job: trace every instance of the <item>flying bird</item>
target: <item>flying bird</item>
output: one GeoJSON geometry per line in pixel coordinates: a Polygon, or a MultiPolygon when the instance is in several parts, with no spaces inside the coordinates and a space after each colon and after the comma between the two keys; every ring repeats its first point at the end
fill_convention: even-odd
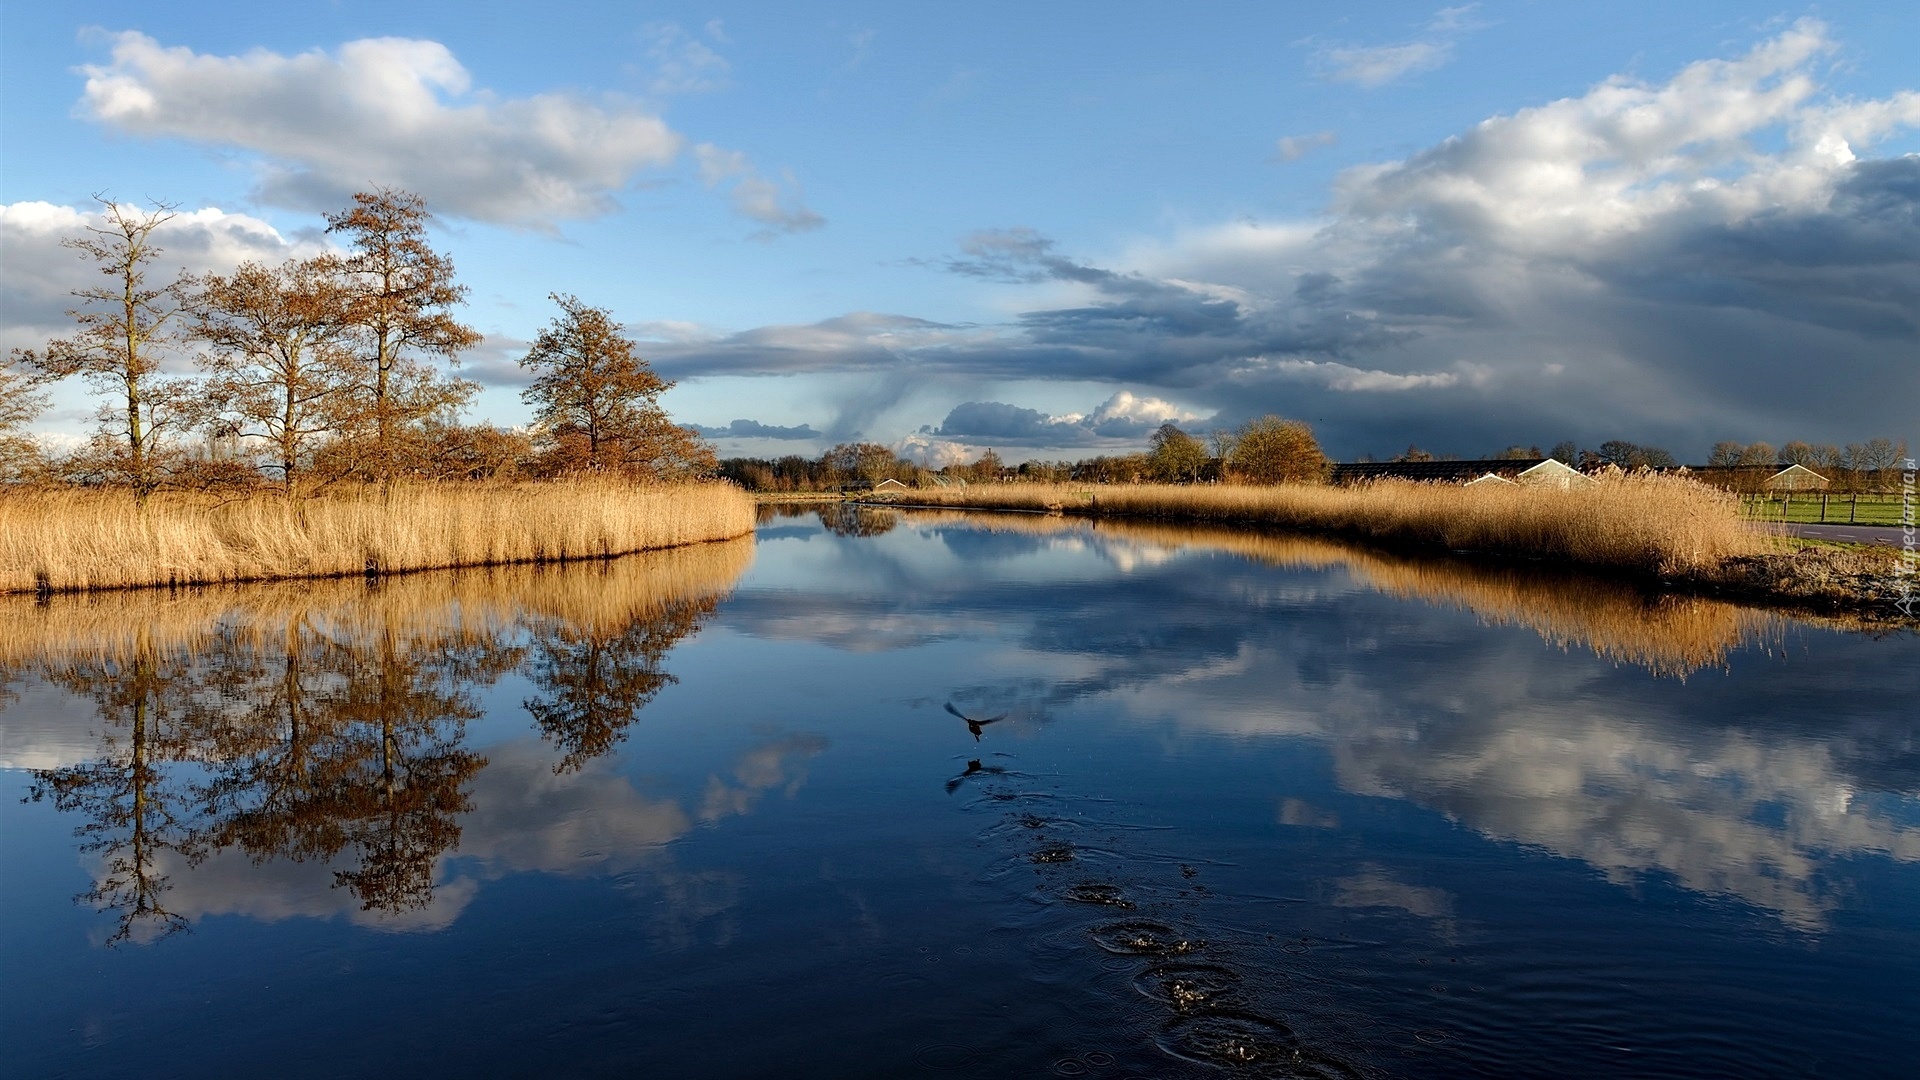
{"type": "Polygon", "coordinates": [[[946,711],[963,720],[976,740],[981,740],[983,726],[1003,720],[1009,715],[1005,713],[990,718],[977,720],[969,717],[959,711],[950,701],[945,706],[946,711]]]}

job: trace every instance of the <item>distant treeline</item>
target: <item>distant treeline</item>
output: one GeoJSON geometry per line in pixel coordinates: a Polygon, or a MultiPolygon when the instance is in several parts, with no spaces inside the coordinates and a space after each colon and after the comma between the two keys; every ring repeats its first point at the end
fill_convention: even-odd
{"type": "MultiPolygon", "coordinates": [[[[721,460],[719,474],[754,492],[834,491],[892,480],[915,487],[987,482],[1085,483],[1316,482],[1326,479],[1330,465],[1307,424],[1268,415],[1233,430],[1215,431],[1203,439],[1168,422],[1154,432],[1147,452],[1066,460],[1033,460],[1009,466],[991,449],[974,461],[929,468],[876,443],[842,443],[816,458],[790,455],[774,459],[738,457],[721,460]]],[[[1906,453],[1906,443],[1878,437],[1843,449],[1791,441],[1777,450],[1768,443],[1719,443],[1707,465],[1742,467],[1720,476],[1719,485],[1741,490],[1747,478],[1756,492],[1760,481],[1788,465],[1802,464],[1828,478],[1838,491],[1881,491],[1906,453]]],[[[1614,466],[1626,471],[1678,469],[1682,464],[1666,449],[1611,439],[1590,450],[1566,440],[1543,452],[1539,447],[1514,444],[1481,460],[1535,460],[1551,458],[1588,471],[1614,466]]],[[[1388,462],[1459,460],[1411,446],[1388,462]]]]}
{"type": "Polygon", "coordinates": [[[719,474],[753,491],[782,492],[830,491],[894,480],[917,488],[944,484],[1013,481],[1111,483],[1161,482],[1184,483],[1225,480],[1249,483],[1322,482],[1330,465],[1306,423],[1268,415],[1234,429],[1215,431],[1206,442],[1171,423],[1163,424],[1150,438],[1150,449],[1144,453],[1098,456],[1076,461],[1029,461],[1010,467],[991,448],[971,463],[952,463],[934,470],[905,458],[886,446],[872,443],[840,444],[814,460],[793,454],[778,459],[732,458],[720,461],[719,474]]]}

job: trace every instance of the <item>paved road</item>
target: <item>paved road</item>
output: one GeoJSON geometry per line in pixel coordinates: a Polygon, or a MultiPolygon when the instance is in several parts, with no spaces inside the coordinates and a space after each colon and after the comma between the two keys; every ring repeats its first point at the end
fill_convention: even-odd
{"type": "Polygon", "coordinates": [[[1871,526],[1820,524],[1793,524],[1787,526],[1790,535],[1804,538],[1867,544],[1882,543],[1899,547],[1903,542],[1903,529],[1893,526],[1871,526]]]}

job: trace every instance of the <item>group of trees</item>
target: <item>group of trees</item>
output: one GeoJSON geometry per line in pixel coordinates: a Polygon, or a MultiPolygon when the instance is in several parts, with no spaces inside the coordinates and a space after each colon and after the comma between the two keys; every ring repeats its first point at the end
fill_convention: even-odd
{"type": "Polygon", "coordinates": [[[974,461],[928,469],[877,443],[840,444],[813,460],[795,454],[777,459],[731,458],[718,463],[720,474],[751,490],[775,492],[833,491],[854,484],[874,484],[890,478],[911,486],[930,486],[945,481],[988,482],[1011,481],[1109,483],[1152,481],[1179,483],[1226,481],[1250,483],[1321,482],[1330,467],[1308,424],[1267,415],[1232,430],[1214,431],[1205,442],[1169,421],[1153,432],[1147,453],[1096,456],[1076,461],[1032,460],[1010,467],[990,448],[974,461]]]}
{"type": "Polygon", "coordinates": [[[332,481],[568,474],[586,471],[668,481],[712,472],[713,450],[690,429],[673,424],[657,401],[672,384],[654,374],[608,311],[556,293],[560,313],[520,362],[535,378],[522,397],[535,409],[532,429],[511,431],[459,420],[480,387],[450,370],[482,337],[455,316],[468,291],[457,283],[452,260],[429,243],[430,213],[418,195],[386,188],[354,195],[354,206],[325,218],[341,249],[275,266],[247,262],[226,275],[182,276],[164,285],[152,280],[156,233],[175,213],[165,203],[148,212],[105,201],[104,224],[65,242],[106,278],[99,286],[75,291],[74,332],[39,349],[13,351],[0,369],[0,480],[38,476],[124,484],[144,496],[164,486],[277,482],[289,495],[332,481]],[[102,401],[94,436],[84,449],[55,459],[43,454],[21,431],[46,405],[48,383],[71,378],[82,380],[102,401]]]}
{"type": "Polygon", "coordinates": [[[1782,468],[1797,465],[1816,470],[1837,470],[1867,473],[1879,473],[1897,468],[1908,454],[1904,441],[1881,437],[1840,447],[1829,444],[1817,445],[1797,440],[1787,442],[1777,449],[1766,441],[1743,444],[1732,441],[1722,441],[1713,446],[1707,464],[1713,466],[1782,468]]]}

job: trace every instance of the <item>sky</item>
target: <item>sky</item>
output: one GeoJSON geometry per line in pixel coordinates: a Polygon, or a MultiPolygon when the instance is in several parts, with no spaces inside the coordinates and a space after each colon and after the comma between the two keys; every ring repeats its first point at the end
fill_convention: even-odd
{"type": "MultiPolygon", "coordinates": [[[[1920,439],[1920,7],[1875,2],[1764,9],[1750,3],[1479,4],[1217,3],[1196,12],[1136,3],[808,4],[128,4],[0,8],[0,347],[36,347],[72,325],[63,313],[94,272],[61,244],[113,201],[178,204],[160,235],[164,276],[311,255],[329,245],[323,217],[379,184],[418,192],[438,216],[434,236],[471,292],[461,317],[486,336],[460,367],[484,386],[470,417],[508,426],[529,422],[518,361],[565,293],[610,310],[674,387],[662,403],[732,456],[815,455],[840,441],[878,441],[934,466],[992,449],[1010,461],[1136,451],[1163,421],[1201,434],[1268,413],[1309,421],[1336,459],[1420,447],[1471,458],[1509,446],[1629,439],[1700,461],[1715,441],[1920,439]]],[[[87,430],[92,403],[67,387],[37,426],[53,442],[87,430]]]]}

